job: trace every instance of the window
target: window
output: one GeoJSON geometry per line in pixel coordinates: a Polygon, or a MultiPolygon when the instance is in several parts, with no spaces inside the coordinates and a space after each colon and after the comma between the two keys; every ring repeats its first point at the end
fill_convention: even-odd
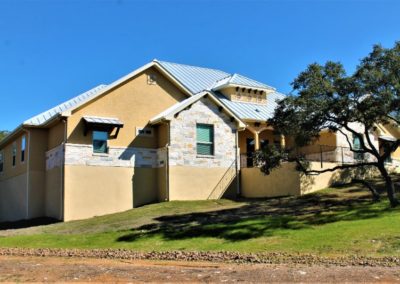
{"type": "MultiPolygon", "coordinates": [[[[353,149],[356,150],[362,150],[361,148],[361,144],[359,136],[353,135],[353,149]]],[[[354,153],[354,159],[357,160],[363,160],[364,158],[364,153],[354,153]]]]}
{"type": "Polygon", "coordinates": [[[102,131],[93,131],[92,135],[93,145],[93,152],[96,153],[107,153],[108,151],[107,143],[108,137],[108,132],[102,131]]]}
{"type": "Polygon", "coordinates": [[[25,157],[26,143],[26,138],[27,137],[23,136],[21,142],[21,162],[24,162],[25,161],[25,157]]]}
{"type": "Polygon", "coordinates": [[[138,127],[136,129],[136,135],[141,136],[149,137],[153,137],[153,129],[149,127],[142,128],[138,127]]]}
{"type": "Polygon", "coordinates": [[[150,85],[157,85],[157,76],[155,74],[151,74],[147,76],[147,83],[150,85]]]}
{"type": "Polygon", "coordinates": [[[197,124],[196,128],[197,138],[197,154],[200,155],[207,155],[209,156],[214,155],[214,130],[213,125],[203,124],[197,124]]]}
{"type": "Polygon", "coordinates": [[[4,166],[4,159],[3,152],[0,152],[0,172],[3,172],[4,166]]]}
{"type": "Polygon", "coordinates": [[[16,164],[16,159],[17,149],[15,141],[12,146],[12,166],[14,167],[16,164]]]}

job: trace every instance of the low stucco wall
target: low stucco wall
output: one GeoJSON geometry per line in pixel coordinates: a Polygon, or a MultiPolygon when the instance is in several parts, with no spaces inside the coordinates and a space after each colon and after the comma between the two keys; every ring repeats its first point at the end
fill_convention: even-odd
{"type": "Polygon", "coordinates": [[[259,168],[242,168],[240,173],[241,185],[241,196],[249,198],[256,198],[271,197],[291,195],[300,195],[300,175],[295,169],[295,165],[291,163],[286,163],[279,168],[272,171],[270,175],[266,175],[261,172],[259,168]]]}
{"type": "Polygon", "coordinates": [[[65,166],[65,181],[64,221],[88,218],[95,216],[104,215],[127,210],[133,208],[133,195],[132,180],[134,173],[133,168],[115,167],[81,166],[65,166]]]}
{"type": "MultiPolygon", "coordinates": [[[[370,178],[376,175],[376,170],[371,168],[366,170],[355,169],[327,172],[316,175],[306,175],[296,170],[296,163],[284,163],[281,167],[273,170],[270,175],[264,175],[259,168],[245,168],[241,169],[241,193],[243,197],[258,198],[294,195],[301,195],[318,191],[326,188],[334,184],[340,184],[349,183],[354,176],[361,179],[366,178],[370,178]]],[[[318,162],[310,162],[310,170],[323,170],[337,166],[337,163],[323,163],[322,165],[318,162]]]]}
{"type": "Polygon", "coordinates": [[[219,167],[207,168],[183,166],[171,166],[169,169],[170,176],[169,183],[169,200],[204,200],[208,198],[212,191],[224,175],[228,168],[219,167]]]}
{"type": "Polygon", "coordinates": [[[45,185],[46,189],[46,194],[45,196],[46,204],[45,208],[46,212],[46,216],[54,218],[61,220],[63,219],[62,204],[62,198],[63,200],[62,191],[62,172],[61,167],[57,167],[46,171],[46,181],[45,185]]]}
{"type": "Polygon", "coordinates": [[[0,222],[9,221],[15,221],[27,218],[27,196],[26,192],[27,188],[26,186],[27,182],[27,175],[26,173],[1,181],[0,184],[0,222]]]}

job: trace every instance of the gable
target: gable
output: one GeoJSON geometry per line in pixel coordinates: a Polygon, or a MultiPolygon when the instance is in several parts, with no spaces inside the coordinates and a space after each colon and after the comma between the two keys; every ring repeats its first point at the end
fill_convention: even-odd
{"type": "MultiPolygon", "coordinates": [[[[84,125],[82,119],[83,116],[115,117],[123,122],[124,126],[120,131],[117,139],[110,140],[110,146],[131,146],[136,135],[136,129],[139,127],[145,127],[150,118],[188,97],[168,79],[155,68],[152,67],[145,70],[114,88],[97,97],[86,104],[74,110],[68,120],[68,142],[82,144],[91,144],[91,139],[90,135],[84,136],[84,125]],[[150,76],[156,79],[157,83],[152,85],[148,80],[150,76]]],[[[142,146],[152,147],[156,146],[151,144],[142,146]]]]}

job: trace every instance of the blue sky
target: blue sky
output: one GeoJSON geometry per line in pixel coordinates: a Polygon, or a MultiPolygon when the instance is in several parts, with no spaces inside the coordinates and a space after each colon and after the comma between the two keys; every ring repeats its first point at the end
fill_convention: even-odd
{"type": "Polygon", "coordinates": [[[341,61],[350,73],[354,69],[359,59],[367,54],[375,42],[388,47],[400,38],[400,23],[399,19],[400,1],[218,1],[123,1],[13,1],[1,0],[0,8],[0,129],[11,130],[24,120],[59,103],[102,83],[110,83],[155,58],[163,60],[215,68],[234,73],[240,73],[275,87],[284,94],[291,90],[290,83],[309,63],[316,62],[322,63],[328,60],[341,61]]]}

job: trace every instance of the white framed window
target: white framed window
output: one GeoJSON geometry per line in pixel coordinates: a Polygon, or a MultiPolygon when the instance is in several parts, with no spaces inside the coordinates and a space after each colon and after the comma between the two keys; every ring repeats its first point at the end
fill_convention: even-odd
{"type": "Polygon", "coordinates": [[[214,126],[210,124],[204,124],[198,123],[196,126],[196,132],[197,136],[196,139],[196,143],[197,155],[204,156],[213,156],[214,154],[214,126]]]}
{"type": "Polygon", "coordinates": [[[23,137],[22,135],[21,144],[21,162],[24,162],[25,160],[26,144],[26,139],[25,134],[23,137]]]}
{"type": "Polygon", "coordinates": [[[136,130],[136,135],[139,136],[148,137],[152,137],[154,136],[154,132],[153,128],[149,127],[137,127],[136,130]]]}
{"type": "Polygon", "coordinates": [[[16,165],[17,148],[17,147],[16,143],[15,141],[12,145],[12,166],[15,167],[16,165]]]}

